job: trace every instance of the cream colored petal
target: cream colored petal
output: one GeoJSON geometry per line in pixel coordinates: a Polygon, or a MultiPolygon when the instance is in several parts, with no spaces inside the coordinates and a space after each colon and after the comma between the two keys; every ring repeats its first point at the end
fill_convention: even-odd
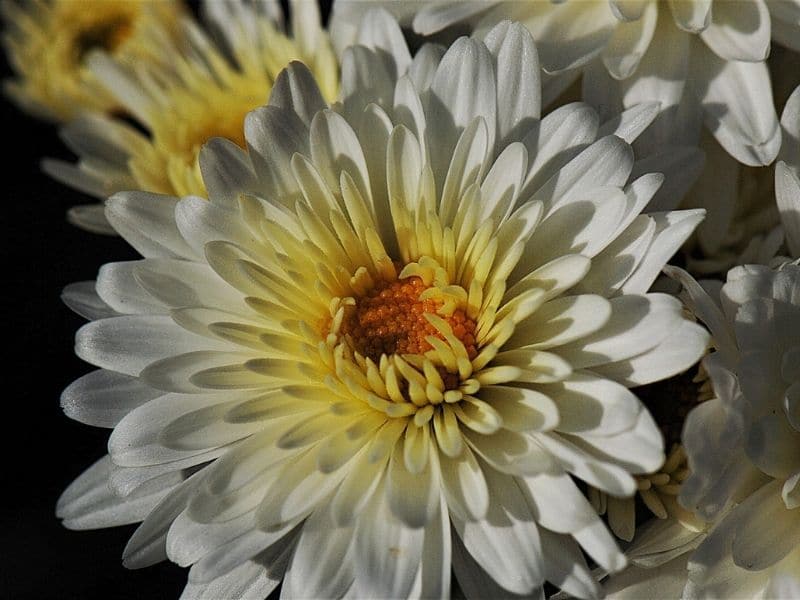
{"type": "Polygon", "coordinates": [[[634,425],[629,429],[614,435],[593,435],[589,434],[566,436],[578,448],[594,456],[596,460],[605,460],[624,467],[627,472],[638,474],[646,474],[655,472],[664,463],[663,439],[655,422],[647,410],[641,410],[637,415],[634,425]]]}
{"type": "Polygon", "coordinates": [[[465,520],[482,519],[487,512],[490,500],[488,487],[481,467],[471,450],[465,446],[461,456],[453,460],[440,453],[441,472],[443,492],[450,510],[453,514],[465,520]]]}
{"type": "Polygon", "coordinates": [[[515,269],[515,273],[521,274],[558,257],[568,254],[580,254],[592,258],[612,242],[620,221],[625,217],[628,203],[623,190],[608,186],[598,187],[593,190],[582,190],[545,217],[529,240],[522,258],[515,269]]]}
{"type": "MultiPolygon", "coordinates": [[[[410,472],[404,458],[404,446],[410,444],[407,437],[405,442],[401,441],[394,448],[387,472],[386,487],[386,499],[394,515],[406,526],[413,528],[426,527],[434,518],[439,507],[440,493],[439,473],[438,462],[429,457],[424,466],[419,472],[410,472]]],[[[428,436],[423,442],[429,447],[427,452],[432,453],[436,451],[428,436]]]]}
{"type": "Polygon", "coordinates": [[[724,2],[714,3],[711,23],[700,35],[704,42],[720,57],[727,60],[750,61],[763,61],[768,57],[770,48],[771,26],[771,19],[765,0],[757,0],[740,5],[734,5],[724,2]]]}
{"type": "Polygon", "coordinates": [[[313,449],[289,459],[280,467],[275,482],[280,482],[280,485],[271,485],[266,488],[257,508],[254,521],[257,528],[264,530],[274,530],[288,526],[307,516],[313,511],[325,508],[326,499],[338,486],[348,472],[348,467],[352,468],[352,463],[331,473],[322,473],[316,469],[316,453],[313,449]]]}
{"type": "Polygon", "coordinates": [[[597,453],[580,448],[567,436],[556,433],[536,433],[534,438],[553,454],[562,467],[577,477],[605,492],[619,496],[630,496],[635,492],[636,484],[626,468],[619,467],[609,461],[601,462],[597,453]]]}
{"type": "Polygon", "coordinates": [[[589,570],[580,548],[571,537],[555,534],[546,530],[540,530],[545,561],[545,572],[547,580],[557,585],[566,592],[578,598],[585,599],[602,597],[602,591],[594,576],[589,570]]]}
{"type": "Polygon", "coordinates": [[[633,165],[633,152],[630,146],[620,138],[612,135],[600,139],[590,145],[554,173],[534,194],[534,198],[543,201],[547,210],[545,214],[549,216],[554,210],[571,201],[585,198],[587,194],[599,189],[618,188],[626,184],[633,165]]]}
{"type": "Polygon", "coordinates": [[[271,91],[268,104],[293,111],[309,127],[313,117],[318,111],[325,109],[327,105],[316,83],[313,75],[305,64],[294,60],[278,76],[271,91]]]}
{"type": "Polygon", "coordinates": [[[578,295],[557,298],[546,303],[529,318],[518,324],[513,335],[504,347],[509,348],[516,348],[520,347],[540,349],[555,348],[585,338],[605,326],[612,314],[612,307],[606,299],[596,295],[578,295]]]}
{"type": "MultiPolygon", "coordinates": [[[[496,87],[491,55],[483,44],[467,38],[460,38],[450,47],[438,66],[427,97],[425,109],[429,129],[428,138],[430,142],[435,141],[437,151],[431,154],[432,166],[437,178],[446,173],[453,151],[462,133],[479,117],[485,121],[486,148],[493,148],[496,135],[497,112],[496,87]]],[[[444,182],[437,181],[437,186],[444,182]]]]}
{"type": "Polygon", "coordinates": [[[354,532],[352,528],[337,527],[331,518],[326,506],[314,511],[304,523],[295,549],[283,580],[283,593],[288,597],[298,597],[302,596],[326,598],[339,598],[346,592],[355,577],[353,565],[353,546],[354,532]]]}
{"type": "Polygon", "coordinates": [[[745,445],[746,454],[754,464],[769,476],[785,480],[800,468],[800,432],[792,428],[783,414],[769,414],[751,423],[745,445]]]}
{"type": "Polygon", "coordinates": [[[139,379],[111,371],[100,369],[89,373],[77,379],[61,393],[61,406],[67,416],[82,423],[102,427],[114,427],[128,413],[144,403],[161,395],[162,393],[143,384],[139,379]]]}
{"type": "MultiPolygon", "coordinates": [[[[670,0],[669,5],[674,19],[678,27],[690,33],[698,33],[704,31],[709,26],[712,21],[712,10],[713,0],[670,0]]],[[[713,17],[716,21],[719,6],[715,6],[713,12],[713,17]]]]}
{"type": "Polygon", "coordinates": [[[790,167],[784,161],[780,161],[776,164],[775,179],[775,193],[777,205],[779,210],[788,248],[793,256],[800,256],[800,181],[790,167]]]}
{"type": "Polygon", "coordinates": [[[511,142],[520,139],[539,122],[541,107],[541,85],[538,77],[540,68],[537,50],[530,33],[520,23],[501,22],[488,33],[484,41],[494,60],[494,68],[497,81],[497,130],[495,155],[511,142]]]}
{"type": "Polygon", "coordinates": [[[493,496],[486,519],[474,521],[453,520],[453,524],[466,549],[498,585],[515,594],[529,594],[533,589],[542,585],[544,580],[540,541],[537,525],[515,480],[509,476],[488,469],[485,474],[493,496]]]}
{"type": "Polygon", "coordinates": [[[642,409],[637,397],[623,386],[610,380],[601,378],[587,371],[579,371],[560,383],[542,387],[557,405],[560,418],[558,430],[567,433],[578,435],[602,435],[609,436],[618,434],[631,428],[635,423],[639,413],[642,409]]]}
{"type": "Polygon", "coordinates": [[[425,598],[438,598],[445,599],[450,597],[452,561],[452,544],[449,514],[444,498],[440,495],[439,508],[434,520],[426,527],[419,575],[420,581],[420,597],[425,598]]]}
{"type": "Polygon", "coordinates": [[[532,194],[552,178],[588,145],[595,140],[599,126],[599,117],[591,107],[583,103],[575,102],[558,108],[543,117],[540,124],[539,131],[526,136],[523,141],[530,156],[529,167],[521,195],[525,197],[532,194]]]}
{"type": "Polygon", "coordinates": [[[600,520],[596,513],[570,477],[566,473],[557,474],[553,472],[517,479],[526,495],[527,500],[537,522],[542,527],[557,533],[572,533],[600,520]]]}
{"type": "Polygon", "coordinates": [[[774,105],[766,63],[760,62],[726,61],[707,51],[703,60],[692,61],[693,76],[697,82],[705,115],[705,123],[720,144],[739,161],[752,166],[766,165],[774,160],[780,147],[781,133],[774,105]]]}
{"type": "MultiPolygon", "coordinates": [[[[253,528],[254,509],[227,521],[206,523],[193,519],[185,508],[191,498],[189,494],[181,490],[182,502],[176,502],[170,506],[164,506],[165,510],[180,510],[178,514],[172,518],[167,535],[166,545],[167,555],[170,560],[181,566],[190,566],[199,561],[204,557],[246,533],[253,528]]],[[[169,513],[165,512],[159,520],[165,520],[169,518],[169,513]]],[[[193,494],[198,488],[197,484],[190,489],[193,494]]]]}
{"type": "Polygon", "coordinates": [[[180,472],[170,474],[144,487],[125,498],[116,497],[108,487],[108,477],[111,464],[110,456],[106,456],[98,461],[83,473],[63,492],[59,498],[56,510],[57,516],[62,519],[65,526],[71,529],[94,529],[138,522],[144,518],[170,491],[185,478],[180,472]]]}
{"type": "Polygon", "coordinates": [[[109,306],[116,311],[123,314],[166,314],[167,310],[165,305],[150,294],[135,278],[136,268],[146,261],[129,261],[125,262],[108,263],[102,266],[98,274],[96,288],[98,296],[109,306]]]}
{"type": "Polygon", "coordinates": [[[660,109],[660,104],[656,102],[645,102],[633,106],[610,118],[604,122],[598,132],[598,137],[602,138],[608,135],[614,135],[622,139],[627,143],[632,144],[642,132],[646,130],[657,116],[660,109]]]}
{"type": "Polygon", "coordinates": [[[736,565],[749,571],[760,571],[774,564],[795,548],[800,541],[800,519],[796,509],[788,511],[780,495],[781,482],[775,481],[764,486],[740,505],[735,514],[728,517],[737,519],[738,525],[734,534],[732,546],[732,556],[736,565]]]}
{"type": "Polygon", "coordinates": [[[198,161],[209,199],[213,202],[232,207],[237,207],[239,195],[257,189],[257,177],[254,171],[254,167],[247,153],[235,143],[222,137],[215,137],[206,141],[200,150],[198,161]]]}
{"type": "Polygon", "coordinates": [[[283,196],[293,196],[299,193],[298,185],[291,175],[290,164],[292,155],[296,152],[308,154],[308,126],[291,110],[274,106],[263,106],[252,111],[245,117],[244,130],[249,152],[260,187],[267,192],[272,192],[270,200],[281,202],[283,196]]]}
{"type": "Polygon", "coordinates": [[[686,581],[686,565],[689,554],[675,558],[658,570],[648,569],[636,566],[629,567],[624,573],[613,576],[604,582],[603,588],[609,600],[634,600],[642,598],[669,597],[680,598],[686,581]]]}
{"type": "Polygon", "coordinates": [[[129,568],[133,569],[146,567],[166,559],[168,554],[166,549],[168,532],[176,518],[185,510],[189,498],[201,481],[203,474],[197,473],[191,477],[185,480],[149,512],[147,516],[128,541],[122,555],[123,565],[129,568]]]}
{"type": "Polygon", "coordinates": [[[631,294],[613,298],[609,301],[612,309],[611,317],[602,328],[590,335],[581,338],[559,349],[559,354],[577,368],[593,366],[617,361],[644,353],[657,345],[669,335],[682,322],[681,305],[677,299],[665,294],[649,294],[640,296],[631,294]]]}
{"type": "Polygon", "coordinates": [[[106,204],[106,217],[116,231],[144,257],[192,258],[199,257],[181,235],[175,221],[175,211],[179,199],[161,195],[142,192],[120,192],[109,198],[106,204]]]}
{"type": "Polygon", "coordinates": [[[486,436],[470,431],[464,431],[464,438],[475,453],[488,464],[497,471],[517,476],[534,475],[545,472],[554,467],[554,461],[549,453],[529,436],[506,429],[502,429],[495,434],[486,436]]]}
{"type": "Polygon", "coordinates": [[[623,102],[626,107],[649,101],[657,101],[661,103],[661,115],[654,125],[651,136],[661,132],[663,139],[672,139],[675,133],[673,125],[684,92],[690,60],[690,37],[675,26],[672,19],[661,17],[657,22],[650,45],[639,63],[635,77],[623,81],[623,102]]]}
{"type": "Polygon", "coordinates": [[[658,6],[654,3],[646,3],[639,19],[617,25],[611,38],[601,54],[602,60],[611,75],[616,79],[625,79],[634,74],[652,39],[658,17],[658,6]]]}
{"type": "Polygon", "coordinates": [[[684,319],[678,323],[674,331],[653,348],[639,355],[620,361],[592,367],[593,372],[618,382],[628,387],[647,384],[674,376],[685,371],[699,360],[707,351],[710,341],[709,333],[702,326],[684,319]]]}
{"type": "Polygon", "coordinates": [[[574,291],[580,293],[595,293],[608,297],[616,295],[624,283],[632,274],[638,266],[649,248],[656,228],[654,221],[646,215],[640,215],[610,244],[592,260],[592,268],[588,275],[575,287],[574,291]]]}
{"type": "Polygon", "coordinates": [[[418,35],[428,36],[454,25],[474,17],[484,11],[491,6],[489,3],[477,1],[467,2],[435,3],[428,3],[415,14],[412,24],[414,30],[418,35]]]}
{"type": "Polygon", "coordinates": [[[633,273],[620,288],[622,292],[627,294],[644,293],[649,289],[665,265],[696,228],[705,216],[705,211],[701,209],[676,211],[664,213],[650,213],[649,216],[654,219],[656,226],[654,238],[646,254],[633,273]]]}
{"type": "Polygon", "coordinates": [[[316,114],[312,121],[310,129],[310,144],[312,160],[332,191],[339,191],[339,174],[343,169],[350,174],[363,198],[369,202],[371,198],[371,189],[369,175],[363,152],[355,133],[345,119],[333,111],[325,110],[316,114]]]}
{"type": "Polygon", "coordinates": [[[359,566],[354,584],[357,595],[361,597],[406,597],[410,593],[418,571],[424,543],[424,529],[410,529],[392,515],[384,498],[384,489],[379,489],[358,519],[356,526],[355,553],[356,562],[359,566]]]}
{"type": "Polygon", "coordinates": [[[583,66],[601,51],[608,41],[619,22],[605,2],[587,4],[580,3],[540,4],[526,5],[524,17],[519,19],[528,27],[536,41],[544,70],[549,73],[554,73],[583,66]]]}
{"type": "Polygon", "coordinates": [[[514,431],[546,431],[556,428],[559,422],[559,411],[553,401],[545,393],[522,387],[484,386],[481,390],[482,399],[489,403],[499,413],[503,420],[503,426],[507,429],[514,431]]]}

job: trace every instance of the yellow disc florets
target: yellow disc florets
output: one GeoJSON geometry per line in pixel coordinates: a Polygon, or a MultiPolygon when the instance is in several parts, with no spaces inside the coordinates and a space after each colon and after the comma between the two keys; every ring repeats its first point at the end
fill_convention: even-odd
{"type": "MultiPolygon", "coordinates": [[[[444,301],[424,295],[427,289],[420,277],[413,276],[391,282],[380,282],[364,296],[357,299],[354,307],[347,311],[340,331],[348,340],[354,350],[376,362],[384,354],[423,354],[433,349],[427,338],[432,336],[443,339],[434,326],[427,320],[426,315],[436,315],[443,307],[444,301]]],[[[465,345],[469,359],[476,357],[475,336],[475,321],[467,317],[462,309],[457,309],[451,314],[443,317],[455,335],[465,345]]]]}

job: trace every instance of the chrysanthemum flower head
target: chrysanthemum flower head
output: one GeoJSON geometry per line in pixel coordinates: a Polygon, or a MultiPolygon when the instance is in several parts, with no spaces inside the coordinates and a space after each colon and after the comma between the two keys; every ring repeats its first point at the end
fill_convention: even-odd
{"type": "MultiPolygon", "coordinates": [[[[547,75],[546,103],[554,99],[583,72],[584,99],[600,109],[616,111],[618,106],[628,107],[641,102],[660,101],[661,114],[647,135],[647,146],[657,148],[665,142],[697,143],[702,121],[728,153],[744,164],[763,165],[773,162],[781,142],[766,63],[772,39],[797,51],[800,38],[800,8],[792,2],[749,0],[740,2],[718,1],[674,1],[611,2],[514,0],[491,2],[431,2],[413,9],[404,2],[377,2],[395,9],[418,34],[431,35],[453,26],[466,25],[479,34],[503,19],[519,20],[531,31],[539,47],[542,66],[547,75]]],[[[337,2],[333,27],[346,34],[349,22],[364,10],[364,2],[337,2]]]]}
{"type": "Polygon", "coordinates": [[[684,271],[670,267],[667,272],[683,284],[689,307],[710,328],[715,351],[702,361],[713,383],[715,396],[689,413],[682,437],[689,459],[690,473],[681,490],[681,503],[707,521],[704,529],[688,528],[675,521],[652,528],[633,543],[634,562],[644,567],[660,567],[651,571],[639,570],[612,580],[608,588],[621,598],[644,593],[655,586],[686,597],[764,597],[782,574],[795,574],[800,563],[800,504],[796,495],[800,478],[800,431],[797,420],[798,356],[797,334],[800,330],[800,268],[795,260],[773,269],[756,264],[733,268],[723,286],[711,281],[697,282],[684,271]]]}
{"type": "Polygon", "coordinates": [[[182,2],[171,0],[153,2],[148,0],[14,0],[1,4],[5,29],[3,43],[17,78],[5,81],[5,90],[21,107],[40,117],[56,121],[67,121],[87,111],[109,112],[121,109],[125,105],[100,83],[86,63],[91,55],[100,52],[127,66],[139,63],[160,63],[164,58],[155,51],[153,29],[161,29],[169,36],[177,36],[177,23],[184,10],[182,2]]]}
{"type": "MultiPolygon", "coordinates": [[[[213,38],[188,17],[181,21],[182,40],[176,44],[163,28],[157,30],[152,49],[157,55],[170,58],[164,64],[144,63],[131,67],[105,56],[94,56],[88,63],[95,77],[137,122],[138,128],[121,119],[101,114],[89,114],[64,127],[62,135],[72,150],[81,157],[77,165],[46,159],[44,167],[52,176],[101,200],[120,190],[136,190],[175,195],[206,195],[198,161],[200,147],[212,137],[222,137],[245,149],[243,125],[246,114],[266,101],[277,74],[293,60],[302,60],[314,71],[326,100],[334,100],[338,89],[338,65],[320,21],[317,2],[298,1],[292,4],[292,37],[283,31],[281,9],[274,3],[249,3],[237,0],[211,0],[203,4],[206,26],[217,35],[213,38]]],[[[103,216],[103,205],[95,204],[72,208],[68,218],[81,227],[105,233],[113,232],[103,216]]]]}
{"type": "Polygon", "coordinates": [[[483,39],[461,38],[447,51],[426,45],[412,58],[395,21],[379,11],[365,19],[357,44],[343,55],[341,102],[329,107],[307,67],[295,62],[277,78],[269,104],[250,113],[244,124],[248,152],[216,139],[204,148],[201,167],[209,199],[122,192],[107,203],[108,221],[146,258],[103,266],[96,285],[69,288],[66,301],[96,318],[77,333],[77,354],[100,368],[64,391],[67,414],[85,422],[113,427],[109,455],[66,491],[58,510],[69,527],[99,526],[145,518],[126,550],[126,564],[142,567],[166,556],[190,569],[188,594],[227,597],[245,589],[265,596],[282,580],[284,597],[448,597],[451,567],[469,598],[532,593],[549,580],[579,598],[600,594],[580,548],[608,572],[623,568],[625,559],[572,477],[619,497],[635,493],[634,474],[652,472],[664,459],[660,432],[629,387],[681,373],[703,354],[708,339],[702,328],[684,318],[679,300],[647,290],[665,263],[703,217],[701,211],[641,214],[663,179],[655,173],[630,178],[636,167],[629,143],[655,116],[655,106],[640,106],[601,126],[592,108],[574,103],[540,119],[537,51],[525,28],[504,21],[483,39]],[[96,511],[83,500],[87,489],[116,510],[96,511]]]}

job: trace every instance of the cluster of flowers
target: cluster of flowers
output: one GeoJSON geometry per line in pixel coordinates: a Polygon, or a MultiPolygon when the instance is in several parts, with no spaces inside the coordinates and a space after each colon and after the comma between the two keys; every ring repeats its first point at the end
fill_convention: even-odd
{"type": "Polygon", "coordinates": [[[190,567],[186,598],[265,598],[280,586],[280,598],[533,597],[800,598],[800,86],[800,4],[795,0],[652,0],[473,2],[337,1],[326,31],[315,0],[290,1],[290,28],[273,0],[206,0],[194,12],[176,0],[9,0],[3,4],[6,50],[17,76],[5,88],[22,108],[58,123],[78,162],[44,161],[49,175],[102,201],[73,208],[68,219],[86,230],[123,236],[143,259],[102,265],[96,281],[70,285],[63,300],[90,321],[77,332],[76,354],[98,368],[66,388],[61,403],[68,417],[112,430],[108,453],[65,490],[56,510],[66,526],[79,530],[142,522],[123,552],[124,565],[139,569],[165,559],[190,567]]]}

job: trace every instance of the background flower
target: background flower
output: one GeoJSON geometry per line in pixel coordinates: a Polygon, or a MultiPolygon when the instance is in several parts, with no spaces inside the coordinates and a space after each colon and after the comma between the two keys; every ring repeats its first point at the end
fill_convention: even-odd
{"type": "MultiPolygon", "coordinates": [[[[653,149],[666,142],[697,144],[702,122],[726,150],[739,161],[752,166],[772,163],[780,145],[780,134],[765,60],[769,53],[770,37],[797,50],[800,28],[800,9],[788,2],[660,2],[653,0],[646,2],[436,2],[417,9],[394,2],[379,3],[396,10],[419,35],[431,35],[451,27],[466,26],[481,33],[503,18],[518,20],[529,28],[539,46],[543,71],[551,75],[543,97],[548,105],[583,72],[583,98],[607,115],[640,102],[660,101],[661,114],[645,137],[647,146],[653,149]]],[[[368,3],[341,1],[336,4],[333,27],[344,34],[353,29],[347,25],[368,3]]]]}
{"type": "Polygon", "coordinates": [[[633,598],[660,589],[670,596],[693,598],[718,597],[763,597],[781,574],[796,574],[800,558],[800,538],[797,534],[800,516],[792,496],[798,467],[796,456],[800,435],[793,423],[794,354],[796,349],[796,331],[800,330],[800,270],[796,263],[786,263],[775,269],[753,265],[732,269],[722,287],[709,280],[699,284],[686,273],[670,266],[669,273],[683,284],[688,304],[694,313],[709,326],[716,351],[705,358],[703,364],[710,375],[716,397],[698,406],[689,414],[682,437],[689,457],[690,474],[681,491],[681,502],[708,522],[705,527],[686,527],[675,519],[650,525],[637,538],[627,553],[635,567],[606,583],[606,590],[613,598],[633,598]]]}
{"type": "Polygon", "coordinates": [[[794,415],[794,389],[798,387],[796,369],[797,333],[800,329],[800,267],[795,263],[787,263],[774,270],[757,266],[738,267],[729,273],[727,282],[720,291],[721,307],[717,305],[684,275],[681,280],[712,331],[719,353],[714,355],[728,372],[729,385],[736,396],[722,406],[713,407],[706,403],[691,416],[684,435],[693,473],[684,487],[684,501],[714,519],[733,501],[740,503],[723,516],[690,560],[691,579],[686,593],[722,595],[733,593],[752,593],[764,587],[773,573],[795,573],[800,559],[800,511],[793,496],[800,470],[797,450],[800,446],[800,435],[794,415]],[[769,534],[770,526],[781,532],[779,537],[769,534]]]}
{"type": "Polygon", "coordinates": [[[122,105],[98,80],[86,65],[91,54],[102,53],[129,67],[139,62],[160,63],[164,57],[155,52],[154,30],[160,30],[167,39],[177,35],[177,21],[185,10],[182,2],[170,0],[155,2],[144,0],[86,0],[79,2],[68,0],[15,0],[2,3],[2,15],[5,27],[3,43],[16,75],[16,79],[5,79],[4,90],[19,106],[41,118],[56,121],[67,121],[86,111],[95,110],[107,113],[120,109],[122,105]]]}
{"type": "MultiPolygon", "coordinates": [[[[234,0],[203,3],[206,25],[219,38],[215,40],[188,16],[180,22],[181,39],[175,42],[164,29],[155,25],[151,50],[160,57],[170,57],[166,64],[150,61],[131,66],[106,56],[95,56],[87,61],[95,80],[109,91],[136,122],[96,113],[86,115],[68,124],[62,131],[63,139],[80,158],[77,165],[46,159],[44,170],[64,183],[103,200],[118,190],[135,190],[178,195],[207,195],[198,164],[199,148],[212,137],[221,137],[244,147],[243,124],[246,113],[266,102],[275,77],[292,59],[304,60],[316,73],[326,99],[333,100],[338,89],[338,66],[321,26],[317,2],[293,2],[292,38],[283,33],[281,9],[275,2],[252,4],[234,0]]],[[[73,207],[68,218],[79,226],[101,233],[114,233],[104,217],[101,203],[73,207]]]]}

